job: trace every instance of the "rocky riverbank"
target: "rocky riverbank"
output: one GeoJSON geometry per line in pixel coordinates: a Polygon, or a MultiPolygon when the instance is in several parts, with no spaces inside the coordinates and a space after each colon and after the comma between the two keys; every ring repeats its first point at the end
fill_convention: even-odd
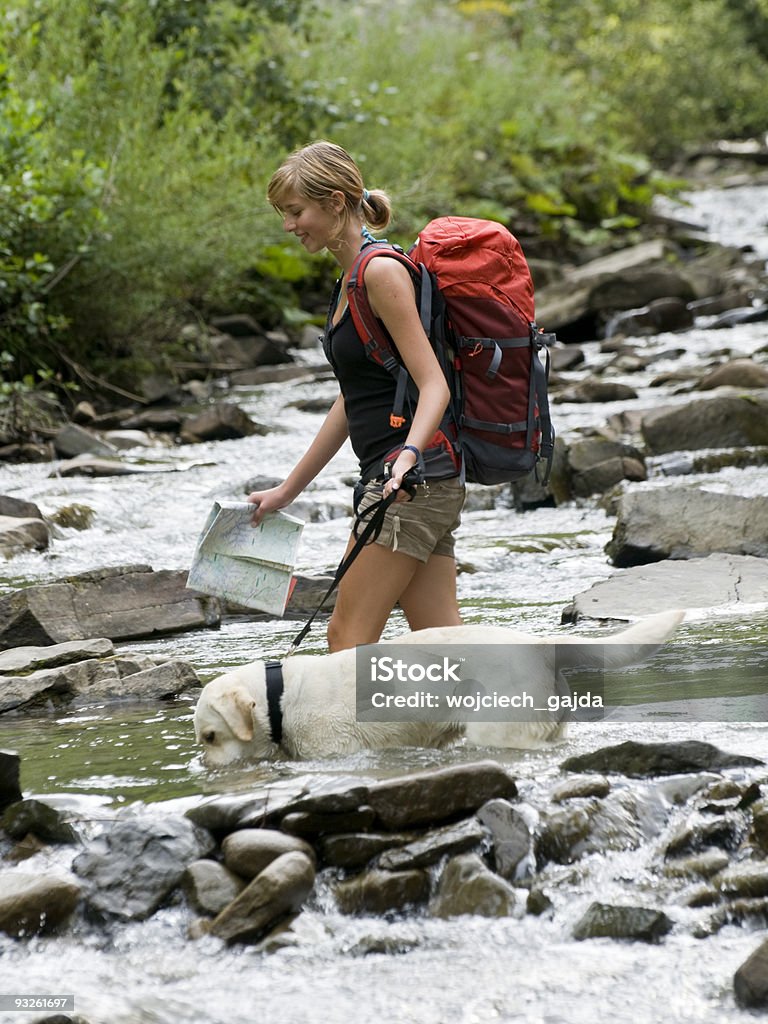
{"type": "MultiPolygon", "coordinates": [[[[670,934],[683,932],[704,943],[727,925],[763,928],[768,921],[768,775],[759,759],[731,754],[704,742],[626,743],[562,762],[560,776],[532,801],[509,772],[493,762],[470,763],[383,780],[307,777],[197,802],[183,815],[156,810],[103,813],[98,823],[36,799],[20,799],[17,760],[0,755],[0,796],[3,802],[0,881],[0,930],[25,943],[37,934],[100,934],[102,942],[114,942],[122,929],[169,906],[182,907],[191,943],[207,936],[227,945],[247,943],[266,953],[302,944],[302,915],[320,916],[331,907],[345,915],[413,915],[447,919],[470,915],[488,918],[538,916],[557,920],[599,864],[592,855],[652,846],[649,877],[658,881],[615,902],[594,901],[568,928],[573,939],[662,944],[670,934]],[[24,871],[24,862],[39,864],[52,849],[57,850],[57,870],[24,871]]],[[[756,937],[754,952],[731,979],[737,1001],[744,1007],[768,1007],[767,945],[756,937]]],[[[397,951],[368,945],[357,954],[397,951]]]]}

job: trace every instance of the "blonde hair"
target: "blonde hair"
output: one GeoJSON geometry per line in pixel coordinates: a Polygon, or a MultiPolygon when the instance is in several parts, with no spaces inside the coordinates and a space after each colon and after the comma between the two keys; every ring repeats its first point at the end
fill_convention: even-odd
{"type": "Polygon", "coordinates": [[[342,192],[345,203],[343,217],[362,214],[364,222],[374,229],[386,228],[391,216],[391,203],[387,194],[381,190],[368,191],[364,186],[360,169],[350,155],[341,147],[331,142],[320,140],[294,151],[273,174],[268,184],[267,200],[281,213],[284,200],[292,193],[327,207],[334,192],[342,192]]]}

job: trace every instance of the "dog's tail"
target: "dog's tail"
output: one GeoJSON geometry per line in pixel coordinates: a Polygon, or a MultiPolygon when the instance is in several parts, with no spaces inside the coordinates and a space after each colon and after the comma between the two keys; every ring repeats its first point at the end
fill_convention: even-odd
{"type": "Polygon", "coordinates": [[[582,637],[566,637],[557,639],[557,659],[558,669],[599,668],[614,669],[631,665],[650,657],[675,631],[685,615],[684,611],[672,610],[645,617],[621,632],[589,640],[582,637]]]}

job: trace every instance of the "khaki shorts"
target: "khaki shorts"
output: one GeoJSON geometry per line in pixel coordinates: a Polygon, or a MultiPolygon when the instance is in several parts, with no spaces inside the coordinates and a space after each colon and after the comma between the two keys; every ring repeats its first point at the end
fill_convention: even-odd
{"type": "MultiPolygon", "coordinates": [[[[453,533],[460,524],[462,507],[465,499],[465,487],[457,477],[430,482],[417,488],[415,497],[405,502],[396,501],[387,510],[381,532],[375,542],[415,558],[425,563],[432,554],[453,557],[455,545],[453,533]]],[[[358,515],[381,497],[383,483],[375,480],[366,484],[357,508],[358,515]]]]}

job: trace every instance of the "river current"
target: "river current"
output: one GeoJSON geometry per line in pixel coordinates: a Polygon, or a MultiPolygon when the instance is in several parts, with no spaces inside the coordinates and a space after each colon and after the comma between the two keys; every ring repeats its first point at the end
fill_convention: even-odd
{"type": "MultiPolygon", "coordinates": [[[[703,942],[690,934],[691,909],[672,903],[666,910],[680,926],[660,946],[570,939],[572,927],[592,900],[660,904],[676,899],[650,867],[657,845],[648,842],[636,850],[591,856],[587,868],[550,866],[556,902],[553,918],[435,920],[420,916],[389,920],[339,915],[321,886],[298,923],[296,945],[268,955],[247,948],[227,949],[214,940],[188,941],[186,911],[177,906],[109,935],[84,923],[63,937],[19,942],[0,936],[0,989],[10,993],[74,992],[77,1010],[92,1024],[242,1024],[260,1021],[383,1024],[483,1024],[500,1021],[552,1024],[691,1022],[729,1024],[745,1019],[732,998],[732,974],[758,943],[749,929],[730,926],[703,942]],[[558,873],[572,873],[571,884],[558,889],[558,873]]],[[[127,453],[148,471],[129,477],[91,479],[51,476],[51,465],[0,466],[0,491],[37,502],[45,514],[77,501],[96,513],[88,531],[59,530],[48,552],[22,554],[0,567],[0,586],[8,588],[108,565],[147,563],[155,569],[188,567],[195,540],[214,498],[242,498],[246,481],[257,476],[280,477],[291,467],[320,423],[321,414],[301,412],[289,404],[305,398],[333,398],[335,385],[326,378],[230,390],[226,395],[272,432],[236,441],[127,453]]],[[[488,754],[460,745],[450,750],[369,752],[330,761],[206,771],[199,759],[192,736],[190,702],[166,706],[112,705],[30,720],[0,720],[0,746],[22,753],[24,793],[43,794],[97,822],[116,813],[175,814],[206,793],[226,792],[297,775],[357,774],[369,778],[476,759],[488,754]]],[[[468,511],[458,534],[459,594],[464,620],[505,624],[537,634],[572,633],[559,622],[562,609],[574,595],[615,572],[603,552],[614,522],[592,501],[520,513],[508,508],[468,511]]],[[[579,723],[563,743],[543,750],[502,754],[528,800],[557,778],[561,761],[573,754],[625,739],[700,738],[732,751],[762,757],[768,749],[768,723],[739,720],[684,723],[649,716],[637,722],[579,723]]],[[[685,348],[685,355],[655,362],[649,371],[611,378],[633,385],[639,398],[602,407],[558,404],[554,411],[559,432],[600,423],[614,412],[688,399],[650,386],[651,378],[726,349],[745,357],[766,344],[765,323],[711,331],[704,323],[687,332],[642,340],[645,351],[685,348]]],[[[184,658],[207,680],[231,665],[284,654],[302,621],[229,618],[220,628],[119,646],[121,650],[184,658]]],[[[349,530],[348,505],[356,460],[345,447],[307,495],[318,519],[306,525],[297,569],[314,573],[335,568],[349,530]]],[[[695,192],[685,217],[704,224],[719,242],[751,246],[768,260],[768,188],[744,188],[695,192]]],[[[680,635],[690,646],[712,639],[766,641],[768,609],[690,610],[680,635]]],[[[764,469],[725,469],[714,475],[678,479],[745,496],[768,493],[764,469]]],[[[627,783],[650,809],[661,798],[655,785],[627,783]]],[[[63,855],[54,851],[22,866],[23,870],[61,867],[63,855]]],[[[304,644],[306,652],[324,650],[324,629],[319,623],[304,644]]],[[[597,368],[611,357],[584,345],[588,366],[597,368]]],[[[650,467],[661,487],[671,483],[661,459],[650,467]]],[[[404,621],[395,613],[385,635],[396,636],[404,621]]],[[[0,1022],[15,1024],[26,1017],[0,1012],[0,1022]]],[[[320,353],[303,352],[300,358],[319,365],[320,353]]],[[[598,632],[594,624],[583,623],[577,632],[598,632]]]]}

